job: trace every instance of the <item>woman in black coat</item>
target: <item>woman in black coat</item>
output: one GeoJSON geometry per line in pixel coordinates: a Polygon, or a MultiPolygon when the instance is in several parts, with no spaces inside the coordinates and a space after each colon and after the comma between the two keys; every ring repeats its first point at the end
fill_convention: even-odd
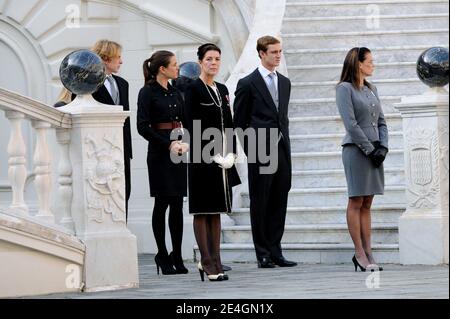
{"type": "Polygon", "coordinates": [[[183,101],[178,91],[168,83],[170,79],[175,79],[178,75],[178,67],[175,55],[168,51],[157,51],[149,59],[145,60],[143,65],[145,81],[144,87],[140,90],[138,98],[137,126],[139,134],[143,136],[148,142],[147,162],[150,187],[150,196],[155,197],[155,201],[152,218],[153,230],[158,249],[155,259],[158,274],[161,267],[163,275],[189,272],[184,266],[181,252],[183,229],[183,215],[182,211],[183,197],[187,195],[187,173],[186,160],[180,162],[180,157],[185,157],[188,149],[186,144],[181,142],[182,130],[184,119],[183,101]],[[169,206],[169,226],[171,235],[173,250],[169,256],[165,242],[165,213],[169,206]]]}
{"type": "Polygon", "coordinates": [[[202,71],[199,79],[195,80],[188,88],[185,93],[186,109],[191,140],[191,160],[189,166],[189,205],[190,213],[194,215],[194,232],[201,256],[201,261],[198,265],[202,281],[206,272],[209,280],[219,281],[229,279],[223,272],[220,256],[220,235],[221,231],[220,218],[220,213],[231,213],[232,205],[232,187],[240,183],[239,177],[234,164],[235,159],[233,127],[227,87],[214,81],[215,75],[219,72],[221,51],[215,44],[206,44],[199,47],[197,54],[202,71]],[[216,135],[210,137],[206,140],[202,140],[202,136],[206,129],[215,129],[216,135]],[[214,140],[218,147],[206,151],[204,147],[214,140]],[[224,143],[224,136],[228,136],[228,141],[224,143]],[[225,133],[227,128],[231,135],[225,133]]]}

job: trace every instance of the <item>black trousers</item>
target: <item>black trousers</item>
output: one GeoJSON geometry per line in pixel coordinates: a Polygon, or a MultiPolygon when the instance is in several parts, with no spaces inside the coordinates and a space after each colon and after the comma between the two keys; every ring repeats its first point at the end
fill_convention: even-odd
{"type": "Polygon", "coordinates": [[[126,220],[127,222],[128,212],[128,202],[130,197],[131,191],[131,179],[130,166],[130,162],[131,160],[129,156],[125,155],[124,157],[125,185],[126,198],[125,202],[126,206],[126,220]]]}
{"type": "Polygon", "coordinates": [[[250,214],[253,240],[257,259],[260,260],[264,257],[276,257],[278,258],[282,256],[281,241],[284,233],[288,196],[291,185],[292,174],[286,151],[282,143],[278,143],[278,168],[274,174],[261,174],[260,170],[261,164],[248,164],[249,189],[250,201],[250,214]]]}

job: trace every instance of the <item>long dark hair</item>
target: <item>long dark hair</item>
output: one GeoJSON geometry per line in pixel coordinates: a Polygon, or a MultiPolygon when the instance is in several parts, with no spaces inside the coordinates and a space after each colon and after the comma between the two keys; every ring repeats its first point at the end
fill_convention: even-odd
{"type": "MultiPolygon", "coordinates": [[[[365,61],[367,54],[372,52],[368,48],[364,47],[354,47],[348,52],[344,61],[343,67],[339,83],[346,82],[352,83],[355,88],[359,90],[360,88],[360,80],[359,63],[365,61]]],[[[364,85],[365,85],[372,89],[371,84],[364,79],[364,85]]]]}
{"type": "Polygon", "coordinates": [[[159,71],[160,67],[166,67],[169,65],[171,58],[176,55],[173,52],[162,50],[153,53],[151,57],[145,60],[143,64],[143,71],[145,84],[150,84],[156,82],[156,77],[159,71]]]}
{"type": "Polygon", "coordinates": [[[204,44],[199,47],[198,46],[197,56],[199,61],[202,61],[208,51],[215,51],[219,52],[220,55],[221,53],[221,49],[216,45],[212,43],[207,43],[205,44],[204,44]]]}

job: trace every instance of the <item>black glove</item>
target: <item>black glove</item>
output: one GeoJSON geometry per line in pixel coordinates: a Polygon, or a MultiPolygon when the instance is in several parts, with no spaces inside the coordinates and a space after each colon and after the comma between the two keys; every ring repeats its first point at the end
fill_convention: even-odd
{"type": "Polygon", "coordinates": [[[388,152],[388,150],[386,147],[379,145],[368,155],[374,166],[377,167],[381,166],[381,165],[385,159],[386,156],[388,152]]]}
{"type": "Polygon", "coordinates": [[[379,146],[380,148],[381,143],[380,145],[380,141],[374,141],[370,143],[375,147],[373,148],[377,149],[379,146]]]}

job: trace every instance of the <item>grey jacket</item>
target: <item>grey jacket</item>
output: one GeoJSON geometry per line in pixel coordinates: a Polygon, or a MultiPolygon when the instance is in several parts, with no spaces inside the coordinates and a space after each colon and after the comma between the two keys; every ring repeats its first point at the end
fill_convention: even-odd
{"type": "Polygon", "coordinates": [[[346,130],[342,145],[350,143],[356,144],[367,156],[375,149],[371,142],[379,141],[382,146],[388,148],[388,131],[384,116],[379,99],[376,87],[372,85],[373,91],[365,85],[362,90],[355,89],[351,83],[344,82],[337,85],[336,90],[336,102],[346,130]]]}

